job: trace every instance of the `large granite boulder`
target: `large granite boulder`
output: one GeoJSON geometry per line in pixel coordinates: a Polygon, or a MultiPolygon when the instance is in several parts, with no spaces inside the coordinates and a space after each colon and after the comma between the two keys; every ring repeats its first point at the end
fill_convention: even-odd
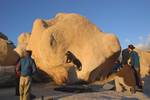
{"type": "Polygon", "coordinates": [[[8,43],[8,41],[1,38],[0,39],[0,48],[1,46],[0,51],[0,65],[3,66],[7,66],[14,65],[16,62],[18,58],[18,54],[14,51],[11,45],[11,44],[8,43]]]}
{"type": "Polygon", "coordinates": [[[0,34],[1,35],[0,38],[0,86],[6,86],[10,85],[14,82],[15,76],[14,78],[15,74],[15,69],[14,65],[15,65],[19,57],[19,56],[14,50],[13,45],[12,47],[12,42],[8,41],[7,37],[4,35],[0,34]]]}
{"type": "Polygon", "coordinates": [[[32,50],[33,54],[33,58],[34,58],[37,65],[40,69],[44,71],[48,74],[53,77],[53,78],[57,84],[62,84],[62,83],[74,78],[76,81],[81,80],[87,81],[93,79],[91,80],[101,79],[105,78],[109,73],[108,73],[112,66],[114,62],[118,57],[120,53],[120,45],[118,40],[116,36],[112,34],[107,34],[103,32],[92,23],[84,17],[77,14],[69,14],[61,13],[56,15],[56,17],[50,20],[45,20],[39,19],[35,20],[29,42],[27,48],[28,49],[32,50]],[[65,63],[66,59],[65,54],[68,50],[69,51],[80,61],[82,66],[82,70],[81,71],[75,70],[74,69],[73,70],[74,65],[65,63]],[[74,73],[74,75],[71,74],[74,73]]]}

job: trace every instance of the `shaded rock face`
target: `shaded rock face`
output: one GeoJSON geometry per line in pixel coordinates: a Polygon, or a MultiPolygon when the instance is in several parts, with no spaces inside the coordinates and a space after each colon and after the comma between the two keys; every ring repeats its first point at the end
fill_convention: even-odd
{"type": "Polygon", "coordinates": [[[68,67],[64,67],[69,65],[64,64],[66,60],[65,53],[70,50],[72,54],[80,61],[82,66],[82,70],[80,71],[75,70],[76,75],[73,75],[75,79],[79,80],[80,79],[86,81],[88,80],[90,75],[90,77],[95,76],[99,78],[102,76],[98,76],[103,72],[102,69],[106,69],[111,68],[112,64],[118,57],[120,53],[120,45],[118,40],[116,36],[112,34],[106,34],[99,29],[93,24],[84,17],[77,14],[67,14],[61,13],[56,15],[56,17],[50,20],[44,20],[38,19],[34,22],[31,37],[30,35],[30,40],[28,45],[27,48],[28,49],[32,50],[35,61],[39,68],[47,73],[51,76],[52,76],[54,80],[61,80],[56,84],[61,84],[67,80],[68,78],[68,73],[73,73],[68,69],[72,68],[72,64],[68,67]],[[92,75],[91,74],[92,71],[92,75]]]}
{"type": "Polygon", "coordinates": [[[116,84],[116,90],[119,92],[122,92],[117,90],[119,89],[117,88],[121,87],[121,85],[125,87],[125,90],[126,88],[128,92],[132,92],[130,90],[131,88],[135,88],[136,84],[136,80],[134,75],[134,71],[131,66],[127,65],[124,65],[122,69],[118,72],[116,74],[116,78],[115,79],[116,83],[118,82],[120,83],[116,84]],[[120,85],[119,87],[117,86],[120,85]]]}

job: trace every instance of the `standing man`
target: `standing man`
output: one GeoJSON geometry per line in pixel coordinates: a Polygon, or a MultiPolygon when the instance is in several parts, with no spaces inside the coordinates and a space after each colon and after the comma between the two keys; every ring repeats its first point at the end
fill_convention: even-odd
{"type": "Polygon", "coordinates": [[[30,91],[32,78],[31,77],[36,70],[36,66],[34,61],[31,57],[32,53],[32,51],[28,50],[25,51],[25,56],[22,58],[21,59],[19,62],[19,63],[18,67],[19,65],[18,72],[20,72],[21,76],[20,77],[20,84],[19,88],[20,92],[20,100],[30,100],[30,91]]]}
{"type": "Polygon", "coordinates": [[[135,47],[131,44],[129,45],[128,46],[128,50],[130,55],[129,62],[129,63],[131,66],[133,68],[136,80],[137,88],[142,91],[142,85],[140,73],[140,59],[138,54],[135,50],[134,52],[135,47]]]}

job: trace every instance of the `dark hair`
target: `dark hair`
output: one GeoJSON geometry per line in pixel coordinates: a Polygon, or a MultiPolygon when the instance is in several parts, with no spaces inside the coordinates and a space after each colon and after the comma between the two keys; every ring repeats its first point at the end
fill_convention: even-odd
{"type": "Polygon", "coordinates": [[[31,56],[32,55],[32,51],[30,50],[26,50],[27,53],[31,56]]]}
{"type": "Polygon", "coordinates": [[[128,48],[133,49],[131,50],[135,49],[134,45],[130,44],[129,46],[128,44],[128,48]]]}

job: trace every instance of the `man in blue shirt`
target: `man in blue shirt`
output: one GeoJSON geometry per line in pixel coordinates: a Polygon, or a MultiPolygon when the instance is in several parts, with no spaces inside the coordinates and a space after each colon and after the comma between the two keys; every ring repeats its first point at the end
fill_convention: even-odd
{"type": "Polygon", "coordinates": [[[19,88],[20,92],[20,100],[30,100],[30,91],[32,78],[31,77],[36,70],[36,66],[34,61],[31,57],[32,53],[32,51],[28,50],[25,51],[25,56],[22,58],[20,60],[18,64],[18,73],[19,71],[21,76],[20,79],[20,84],[19,88]]]}
{"type": "Polygon", "coordinates": [[[128,44],[128,49],[130,56],[129,63],[131,66],[133,68],[136,80],[137,88],[141,90],[142,90],[142,85],[140,73],[140,59],[138,54],[135,50],[134,52],[135,47],[131,44],[129,46],[128,44]]]}

